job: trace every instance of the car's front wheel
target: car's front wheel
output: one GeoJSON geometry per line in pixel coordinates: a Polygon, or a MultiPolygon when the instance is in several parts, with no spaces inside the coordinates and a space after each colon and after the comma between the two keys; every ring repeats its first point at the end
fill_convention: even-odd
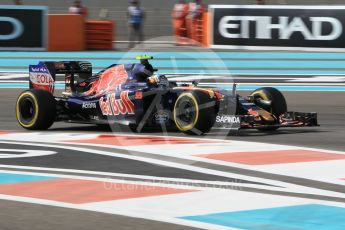
{"type": "MultiPolygon", "coordinates": [[[[275,119],[279,119],[279,116],[287,112],[287,106],[285,98],[283,94],[278,90],[274,88],[270,87],[264,87],[256,90],[251,93],[250,96],[252,96],[256,99],[261,99],[266,101],[270,101],[270,104],[264,108],[262,108],[266,110],[272,114],[277,118],[275,119]]],[[[269,126],[264,128],[260,128],[257,130],[264,131],[273,131],[279,128],[278,126],[269,126]]],[[[257,105],[260,107],[263,105],[257,105]]]]}

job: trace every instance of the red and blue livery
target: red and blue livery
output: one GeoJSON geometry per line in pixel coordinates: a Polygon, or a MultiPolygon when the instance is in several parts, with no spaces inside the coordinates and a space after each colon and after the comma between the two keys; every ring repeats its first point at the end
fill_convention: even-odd
{"type": "Polygon", "coordinates": [[[152,57],[144,56],[137,58],[140,62],[131,64],[114,64],[93,75],[91,63],[78,61],[44,62],[29,66],[30,84],[30,89],[20,93],[16,103],[16,117],[21,126],[30,130],[42,130],[47,129],[55,122],[59,121],[113,126],[117,124],[125,125],[138,132],[147,127],[163,127],[163,130],[177,129],[183,133],[200,135],[209,132],[212,128],[219,129],[235,129],[252,128],[260,130],[271,131],[283,127],[318,126],[316,113],[288,112],[285,99],[281,92],[274,88],[269,87],[259,88],[245,98],[237,94],[235,84],[232,90],[227,90],[208,87],[200,87],[194,82],[190,83],[169,81],[166,76],[158,74],[149,62],[152,57]],[[58,76],[62,76],[65,82],[65,88],[61,93],[53,88],[58,76]]]}

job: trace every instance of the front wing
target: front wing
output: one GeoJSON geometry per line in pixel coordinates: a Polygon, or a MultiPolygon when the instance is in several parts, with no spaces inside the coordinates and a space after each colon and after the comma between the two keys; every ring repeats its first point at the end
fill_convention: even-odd
{"type": "Polygon", "coordinates": [[[272,124],[268,124],[264,121],[252,115],[220,115],[222,114],[217,115],[214,127],[218,128],[227,129],[236,129],[234,130],[243,129],[261,129],[277,127],[304,127],[319,126],[317,119],[317,113],[292,112],[286,112],[280,116],[276,123],[272,124]]]}

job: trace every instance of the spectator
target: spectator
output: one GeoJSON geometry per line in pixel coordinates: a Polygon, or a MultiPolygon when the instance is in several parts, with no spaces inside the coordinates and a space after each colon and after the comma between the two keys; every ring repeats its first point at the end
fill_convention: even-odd
{"type": "Polygon", "coordinates": [[[132,2],[131,0],[131,6],[128,7],[128,12],[127,12],[129,28],[129,48],[133,48],[134,46],[134,42],[137,38],[138,43],[140,44],[143,40],[143,24],[145,17],[145,13],[143,8],[142,8],[137,0],[133,0],[132,2]]]}
{"type": "Polygon", "coordinates": [[[203,42],[202,41],[202,25],[203,13],[205,12],[205,8],[201,2],[201,0],[193,0],[189,5],[189,13],[187,19],[187,28],[188,36],[192,41],[194,44],[203,42]]]}
{"type": "Polygon", "coordinates": [[[265,0],[256,0],[256,4],[259,5],[265,5],[265,0]]]}
{"type": "Polygon", "coordinates": [[[77,14],[81,15],[85,18],[87,18],[88,14],[88,11],[86,7],[82,5],[81,1],[79,0],[75,0],[77,1],[74,1],[72,6],[70,7],[69,8],[69,13],[73,14],[77,14]]]}
{"type": "Polygon", "coordinates": [[[16,5],[22,5],[22,3],[23,5],[22,0],[15,0],[14,3],[16,5]]]}
{"type": "Polygon", "coordinates": [[[175,4],[172,16],[173,16],[174,31],[176,39],[177,44],[184,44],[187,36],[186,19],[187,14],[188,16],[188,4],[186,4],[185,0],[178,0],[180,1],[176,4],[175,4]]]}

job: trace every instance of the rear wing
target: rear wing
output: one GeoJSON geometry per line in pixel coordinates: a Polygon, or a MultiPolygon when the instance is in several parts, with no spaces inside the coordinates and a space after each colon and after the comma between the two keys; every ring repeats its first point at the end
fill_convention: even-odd
{"type": "Polygon", "coordinates": [[[65,74],[65,87],[71,87],[71,90],[73,90],[76,75],[83,76],[84,80],[85,79],[92,76],[92,66],[90,62],[72,61],[60,61],[56,62],[40,62],[36,65],[29,65],[29,77],[30,89],[36,88],[45,90],[49,92],[54,93],[55,83],[57,74],[65,74]]]}

